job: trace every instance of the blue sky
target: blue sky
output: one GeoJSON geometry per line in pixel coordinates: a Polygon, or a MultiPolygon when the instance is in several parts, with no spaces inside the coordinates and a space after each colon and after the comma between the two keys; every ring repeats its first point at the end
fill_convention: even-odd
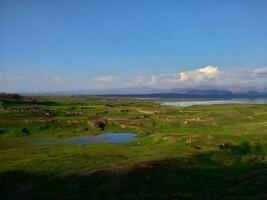
{"type": "Polygon", "coordinates": [[[149,0],[122,1],[116,0],[83,0],[0,0],[0,91],[44,91],[74,89],[126,87],[130,86],[169,87],[180,87],[203,84],[225,84],[231,80],[236,80],[239,85],[264,85],[267,75],[267,0],[205,0],[201,1],[193,0],[169,0],[165,1],[149,0]],[[186,80],[182,77],[181,73],[191,74],[186,80]],[[208,71],[213,70],[211,76],[206,74],[205,69],[208,71]],[[234,71],[237,77],[233,76],[234,71]]]}

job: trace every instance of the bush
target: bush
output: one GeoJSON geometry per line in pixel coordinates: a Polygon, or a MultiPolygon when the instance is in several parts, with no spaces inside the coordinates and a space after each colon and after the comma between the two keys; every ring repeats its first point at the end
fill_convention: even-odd
{"type": "Polygon", "coordinates": [[[5,130],[1,129],[0,130],[0,135],[4,134],[5,132],[5,130]]]}
{"type": "Polygon", "coordinates": [[[49,129],[49,125],[47,124],[42,126],[41,125],[40,130],[44,131],[48,129],[49,129]]]}
{"type": "Polygon", "coordinates": [[[97,127],[103,131],[105,129],[106,125],[104,122],[101,121],[97,123],[97,127]]]}
{"type": "Polygon", "coordinates": [[[0,93],[0,100],[5,101],[5,100],[9,101],[13,101],[22,100],[22,96],[18,94],[14,93],[0,93]]]}
{"type": "Polygon", "coordinates": [[[25,128],[21,129],[22,136],[23,135],[30,135],[30,131],[26,128],[25,128]]]}

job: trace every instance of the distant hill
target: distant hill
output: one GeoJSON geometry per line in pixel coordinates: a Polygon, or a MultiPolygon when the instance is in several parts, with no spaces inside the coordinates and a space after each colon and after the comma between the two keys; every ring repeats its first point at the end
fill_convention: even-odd
{"type": "Polygon", "coordinates": [[[129,97],[148,98],[256,98],[267,97],[267,88],[245,87],[241,87],[235,86],[224,88],[214,87],[214,88],[206,86],[199,86],[201,87],[183,88],[162,89],[143,87],[132,87],[128,88],[108,89],[81,90],[73,91],[48,92],[34,95],[67,95],[88,96],[92,95],[103,96],[129,97]]]}
{"type": "Polygon", "coordinates": [[[267,97],[267,92],[263,93],[252,91],[240,93],[234,93],[229,91],[213,90],[189,90],[191,91],[180,93],[163,93],[143,94],[123,94],[125,95],[119,94],[109,95],[107,96],[128,97],[148,98],[221,98],[225,99],[236,98],[263,98],[267,97]]]}

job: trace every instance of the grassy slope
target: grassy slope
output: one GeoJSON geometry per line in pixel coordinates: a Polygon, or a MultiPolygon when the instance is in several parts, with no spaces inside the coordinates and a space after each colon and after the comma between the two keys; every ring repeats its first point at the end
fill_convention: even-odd
{"type": "MultiPolygon", "coordinates": [[[[5,112],[2,108],[0,115],[0,199],[46,199],[51,196],[57,199],[157,199],[210,199],[249,198],[262,199],[267,198],[266,184],[267,180],[267,105],[233,105],[197,106],[186,108],[163,107],[151,101],[145,100],[120,99],[112,98],[87,98],[55,97],[53,98],[40,98],[39,101],[52,102],[37,106],[50,111],[52,115],[48,116],[42,112],[5,112]],[[89,125],[88,120],[105,119],[107,123],[105,132],[134,132],[139,134],[140,140],[126,144],[68,145],[29,145],[30,141],[42,138],[51,137],[62,138],[77,135],[94,134],[102,132],[95,127],[89,125]],[[22,128],[27,128],[30,133],[23,133],[22,128]],[[121,112],[127,108],[128,112],[121,112]]],[[[30,104],[11,104],[7,109],[37,107],[30,104]]]]}

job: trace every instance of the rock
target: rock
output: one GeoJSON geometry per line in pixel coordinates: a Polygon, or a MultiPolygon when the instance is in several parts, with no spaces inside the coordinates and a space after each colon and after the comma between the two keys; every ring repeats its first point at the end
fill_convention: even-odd
{"type": "Polygon", "coordinates": [[[229,147],[231,145],[227,142],[225,142],[220,144],[219,143],[219,148],[222,149],[229,147]]]}
{"type": "Polygon", "coordinates": [[[137,111],[140,113],[145,114],[156,114],[159,112],[155,111],[151,111],[138,109],[137,111]]]}
{"type": "Polygon", "coordinates": [[[190,138],[186,140],[186,144],[192,144],[192,138],[190,138]]]}
{"type": "Polygon", "coordinates": [[[94,121],[90,121],[90,120],[87,122],[89,126],[94,127],[95,125],[94,121]]]}
{"type": "Polygon", "coordinates": [[[137,118],[135,119],[147,119],[149,117],[146,115],[140,115],[135,117],[137,118]]]}
{"type": "Polygon", "coordinates": [[[172,136],[166,136],[162,138],[164,139],[162,140],[169,142],[169,143],[173,143],[176,142],[176,137],[172,136]]]}
{"type": "Polygon", "coordinates": [[[76,125],[80,124],[80,121],[78,120],[67,120],[67,124],[70,125],[76,125]]]}

